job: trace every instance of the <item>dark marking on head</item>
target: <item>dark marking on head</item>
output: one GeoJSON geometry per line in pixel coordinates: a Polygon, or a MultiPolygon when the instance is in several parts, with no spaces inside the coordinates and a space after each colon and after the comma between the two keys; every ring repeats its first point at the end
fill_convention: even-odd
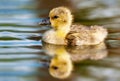
{"type": "Polygon", "coordinates": [[[67,22],[65,19],[63,22],[67,22]]]}
{"type": "Polygon", "coordinates": [[[56,19],[60,17],[56,15],[52,17],[52,19],[56,19]]]}
{"type": "Polygon", "coordinates": [[[56,70],[59,68],[56,66],[52,66],[53,69],[56,70]]]}

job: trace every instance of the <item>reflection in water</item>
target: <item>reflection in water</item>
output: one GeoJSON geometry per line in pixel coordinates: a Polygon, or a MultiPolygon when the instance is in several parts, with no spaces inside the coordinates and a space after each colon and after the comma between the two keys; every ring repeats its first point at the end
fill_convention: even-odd
{"type": "Polygon", "coordinates": [[[105,43],[99,43],[101,44],[90,46],[81,46],[69,47],[68,46],[66,50],[71,54],[71,57],[73,61],[78,62],[82,60],[89,59],[94,60],[98,60],[103,58],[106,57],[108,52],[107,53],[107,49],[105,43]]]}
{"type": "Polygon", "coordinates": [[[72,69],[73,68],[71,59],[69,53],[65,50],[64,46],[58,46],[57,49],[53,49],[55,50],[55,55],[51,60],[49,70],[50,73],[53,77],[61,79],[67,78],[71,73],[72,69]]]}
{"type": "MultiPolygon", "coordinates": [[[[67,46],[62,46],[67,53],[69,53],[73,62],[78,62],[86,59],[97,60],[101,59],[107,56],[107,52],[108,54],[105,43],[101,43],[97,45],[85,46],[69,46],[71,47],[67,46]]],[[[57,54],[58,52],[55,50],[59,50],[60,45],[59,47],[59,45],[55,45],[43,43],[43,47],[45,50],[46,54],[47,54],[51,56],[53,56],[57,54]]]]}
{"type": "Polygon", "coordinates": [[[88,59],[93,60],[97,60],[102,59],[107,56],[107,50],[105,44],[106,43],[100,43],[99,45],[89,46],[71,46],[73,47],[69,46],[71,47],[67,46],[64,46],[54,45],[46,43],[43,43],[43,48],[48,55],[53,56],[53,58],[51,59],[49,71],[52,76],[58,78],[62,79],[63,78],[67,78],[70,74],[72,70],[73,66],[72,67],[72,62],[70,61],[76,62],[80,62],[80,61],[88,59]]]}

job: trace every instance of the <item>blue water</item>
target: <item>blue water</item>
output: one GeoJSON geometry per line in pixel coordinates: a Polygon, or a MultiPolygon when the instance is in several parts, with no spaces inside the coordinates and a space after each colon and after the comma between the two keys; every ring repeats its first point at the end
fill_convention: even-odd
{"type": "MultiPolygon", "coordinates": [[[[51,7],[46,7],[44,8],[40,7],[44,4],[45,4],[43,0],[0,0],[0,81],[119,81],[120,79],[120,60],[119,58],[120,54],[119,49],[120,51],[120,26],[119,22],[120,16],[119,18],[120,12],[118,9],[120,8],[119,4],[119,0],[113,0],[107,1],[101,0],[100,2],[102,6],[99,9],[99,6],[90,4],[97,4],[101,5],[95,0],[91,1],[83,0],[80,2],[76,0],[72,2],[72,0],[70,2],[74,4],[74,5],[78,12],[74,12],[75,16],[75,20],[78,24],[80,22],[87,25],[93,24],[97,24],[106,26],[110,32],[108,37],[106,41],[108,54],[106,57],[101,60],[92,61],[88,60],[82,61],[79,62],[74,64],[74,69],[70,77],[64,80],[56,79],[49,74],[48,70],[49,62],[51,58],[51,56],[47,55],[43,47],[41,40],[41,38],[44,32],[50,28],[47,26],[41,26],[37,24],[42,20],[44,14],[46,15],[51,7]],[[104,13],[99,13],[101,9],[104,13]],[[106,7],[105,11],[102,7],[106,7]],[[90,7],[91,5],[91,10],[89,9],[90,7]],[[84,11],[87,10],[88,8],[88,11],[84,11]],[[106,12],[108,11],[109,13],[106,12]],[[85,14],[88,13],[90,14],[85,14]],[[94,14],[97,13],[99,14],[94,14]]],[[[53,6],[55,5],[50,4],[53,6]]]]}
{"type": "Polygon", "coordinates": [[[20,1],[14,0],[1,0],[0,3],[0,81],[37,81],[35,77],[37,76],[41,76],[48,75],[47,71],[43,71],[40,69],[44,68],[47,69],[48,64],[49,56],[43,54],[43,50],[41,49],[42,45],[40,40],[35,40],[34,37],[37,38],[41,37],[43,35],[39,32],[46,30],[48,28],[46,27],[41,27],[37,26],[37,24],[40,20],[41,19],[37,17],[37,10],[34,9],[36,4],[35,1],[31,0],[18,0],[20,1]]]}

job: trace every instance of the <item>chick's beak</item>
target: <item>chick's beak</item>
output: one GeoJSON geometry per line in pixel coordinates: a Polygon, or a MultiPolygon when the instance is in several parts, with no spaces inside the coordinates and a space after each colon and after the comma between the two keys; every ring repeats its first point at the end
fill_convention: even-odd
{"type": "Polygon", "coordinates": [[[39,22],[39,25],[50,25],[51,23],[50,22],[50,18],[48,17],[49,18],[45,18],[40,21],[42,22],[39,22]]]}

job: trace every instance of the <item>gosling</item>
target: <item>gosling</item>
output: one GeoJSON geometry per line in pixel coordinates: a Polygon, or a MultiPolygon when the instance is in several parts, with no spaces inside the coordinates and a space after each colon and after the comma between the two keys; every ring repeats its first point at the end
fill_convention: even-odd
{"type": "MultiPolygon", "coordinates": [[[[59,7],[52,9],[49,14],[49,18],[52,29],[51,29],[44,33],[42,40],[47,43],[59,45],[95,45],[100,43],[104,41],[107,36],[108,33],[106,29],[101,26],[96,26],[98,25],[88,27],[83,25],[72,25],[73,17],[70,10],[68,8],[64,7],[59,7]]],[[[46,23],[44,22],[43,22],[44,24],[46,23]]],[[[47,21],[46,25],[48,23],[47,21]]],[[[40,24],[42,24],[41,22],[40,24]]]]}

